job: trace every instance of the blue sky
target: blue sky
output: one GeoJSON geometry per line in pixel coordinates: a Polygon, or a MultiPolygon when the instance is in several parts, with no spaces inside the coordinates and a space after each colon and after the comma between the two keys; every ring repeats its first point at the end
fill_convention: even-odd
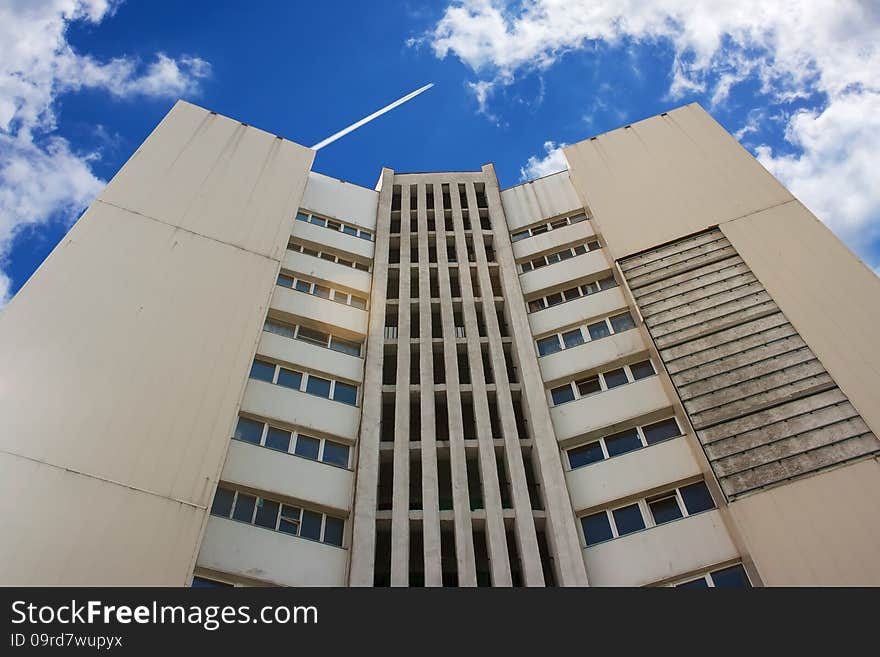
{"type": "Polygon", "coordinates": [[[706,3],[695,0],[588,2],[558,0],[334,3],[69,0],[9,0],[0,7],[0,305],[17,291],[50,252],[98,190],[113,175],[179,97],[308,146],[427,81],[437,87],[319,152],[314,169],[372,188],[383,165],[402,171],[473,169],[494,161],[503,188],[563,167],[558,147],[692,101],[699,101],[873,268],[880,266],[880,191],[874,181],[880,162],[880,10],[861,0],[706,3]]]}

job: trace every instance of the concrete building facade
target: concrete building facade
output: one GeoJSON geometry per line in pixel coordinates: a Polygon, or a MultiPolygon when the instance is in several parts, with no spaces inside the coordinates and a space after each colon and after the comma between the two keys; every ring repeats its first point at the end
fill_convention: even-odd
{"type": "Polygon", "coordinates": [[[0,519],[0,583],[25,585],[584,586],[880,585],[880,441],[880,361],[874,338],[880,318],[880,280],[699,106],[686,106],[565,148],[568,170],[501,191],[492,164],[479,171],[412,173],[383,169],[374,190],[312,172],[313,150],[179,101],[0,315],[0,519]]]}

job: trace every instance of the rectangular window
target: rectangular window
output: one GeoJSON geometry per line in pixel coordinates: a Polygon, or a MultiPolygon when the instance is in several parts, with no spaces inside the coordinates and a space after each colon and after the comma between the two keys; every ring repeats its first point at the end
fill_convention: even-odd
{"type": "Polygon", "coordinates": [[[228,518],[232,509],[235,492],[225,488],[217,487],[211,509],[212,514],[228,518]]]}
{"type": "Polygon", "coordinates": [[[631,365],[630,369],[633,375],[634,380],[639,380],[656,374],[653,366],[650,360],[637,363],[631,365]]]}
{"type": "Polygon", "coordinates": [[[322,461],[334,465],[347,468],[349,463],[349,446],[325,440],[322,461]]]}
{"type": "Polygon", "coordinates": [[[623,368],[618,368],[620,369],[611,370],[602,374],[607,388],[608,390],[628,383],[629,381],[623,368]]]}
{"type": "Polygon", "coordinates": [[[358,388],[355,386],[337,381],[334,388],[333,399],[337,401],[355,406],[357,405],[358,388]]]}
{"type": "Polygon", "coordinates": [[[551,390],[551,396],[555,406],[572,400],[575,398],[571,385],[565,385],[551,390]]]}
{"type": "Polygon", "coordinates": [[[348,235],[357,236],[358,234],[358,230],[352,227],[347,225],[343,225],[342,230],[342,232],[348,235]]]}
{"type": "Polygon", "coordinates": [[[362,310],[366,309],[367,303],[366,299],[353,295],[351,295],[351,301],[350,305],[354,307],[362,310]]]}
{"type": "Polygon", "coordinates": [[[598,376],[595,376],[575,382],[578,392],[582,396],[589,395],[601,391],[601,387],[598,376]]]}
{"type": "Polygon", "coordinates": [[[598,441],[583,446],[568,450],[568,456],[570,467],[573,469],[603,460],[604,456],[601,445],[598,441]]]}
{"type": "Polygon", "coordinates": [[[563,302],[562,293],[555,293],[553,294],[547,295],[546,299],[548,306],[554,306],[559,304],[563,302]]]}
{"type": "Polygon", "coordinates": [[[282,503],[281,514],[279,525],[279,531],[293,535],[299,535],[300,516],[301,510],[298,508],[283,504],[282,503]]]}
{"type": "Polygon", "coordinates": [[[311,289],[311,285],[307,282],[302,280],[297,280],[295,284],[295,289],[302,292],[309,293],[311,289]]]}
{"type": "Polygon", "coordinates": [[[658,422],[644,426],[643,431],[646,442],[650,445],[663,441],[667,439],[681,435],[681,432],[675,418],[669,418],[658,422]]]}
{"type": "Polygon", "coordinates": [[[310,375],[307,380],[306,389],[307,393],[326,398],[330,398],[330,389],[331,381],[316,376],[310,375]]]}
{"type": "Polygon", "coordinates": [[[291,439],[291,432],[271,427],[268,430],[266,438],[265,446],[273,449],[288,452],[291,439]]]}
{"type": "Polygon", "coordinates": [[[254,522],[255,525],[267,528],[274,530],[276,526],[280,504],[277,502],[258,498],[257,503],[257,510],[254,522]]]}
{"type": "Polygon", "coordinates": [[[301,340],[320,346],[327,346],[329,335],[326,333],[302,326],[300,326],[296,337],[301,340]]]}
{"type": "Polygon", "coordinates": [[[582,517],[581,521],[587,545],[593,545],[613,538],[613,534],[607,513],[602,511],[597,513],[582,517]]]}
{"type": "Polygon", "coordinates": [[[605,320],[588,325],[587,328],[592,340],[596,340],[610,335],[611,333],[605,320]]]}
{"type": "Polygon", "coordinates": [[[279,274],[277,280],[277,285],[283,286],[285,287],[292,288],[294,284],[294,278],[283,274],[279,274]]]}
{"type": "Polygon", "coordinates": [[[671,494],[667,494],[648,499],[647,502],[652,514],[655,524],[658,525],[673,521],[682,517],[682,513],[676,496],[674,492],[671,494]]]}
{"type": "Polygon", "coordinates": [[[611,457],[626,453],[641,448],[642,444],[637,430],[633,428],[607,436],[604,438],[609,457],[611,457]]]}
{"type": "Polygon", "coordinates": [[[313,460],[318,460],[318,456],[320,448],[320,440],[304,435],[299,435],[298,434],[294,453],[299,456],[313,460]]]}
{"type": "Polygon", "coordinates": [[[313,295],[326,299],[330,299],[330,288],[326,286],[315,283],[313,295]]]}
{"type": "Polygon", "coordinates": [[[332,545],[341,547],[343,542],[344,521],[342,519],[334,518],[330,516],[326,516],[325,520],[324,535],[323,542],[332,545]]]}
{"type": "Polygon", "coordinates": [[[584,343],[583,335],[580,329],[576,329],[563,333],[562,336],[565,348],[570,348],[584,343]]]}
{"type": "Polygon", "coordinates": [[[263,423],[244,418],[239,418],[234,434],[234,438],[250,443],[259,445],[262,437],[263,423]]]}
{"type": "Polygon", "coordinates": [[[354,342],[345,340],[332,336],[330,340],[330,348],[339,352],[359,357],[361,352],[361,344],[354,342]]]}
{"type": "Polygon", "coordinates": [[[702,481],[680,488],[680,493],[685,505],[688,514],[691,515],[704,511],[715,508],[715,504],[705,483],[702,481]]]}
{"type": "Polygon", "coordinates": [[[275,371],[275,364],[264,361],[255,359],[252,364],[250,372],[249,378],[270,382],[270,384],[273,380],[275,371]]]}
{"type": "Polygon", "coordinates": [[[522,232],[514,233],[511,237],[511,242],[515,242],[529,237],[529,231],[520,231],[522,232]]]}
{"type": "Polygon", "coordinates": [[[277,384],[279,385],[297,390],[301,389],[302,373],[284,368],[280,368],[277,384]]]}
{"type": "Polygon", "coordinates": [[[644,520],[638,504],[633,504],[613,510],[612,513],[619,536],[623,536],[645,528],[644,520]]]}
{"type": "Polygon", "coordinates": [[[618,333],[635,327],[635,323],[630,313],[627,312],[610,318],[611,325],[615,333],[618,333]]]}
{"type": "Polygon", "coordinates": [[[709,575],[715,587],[736,588],[752,588],[748,577],[742,565],[738,564],[737,565],[717,571],[713,572],[709,575]]]}
{"type": "Polygon", "coordinates": [[[548,355],[562,350],[558,335],[552,335],[552,336],[538,340],[537,343],[538,351],[540,356],[548,355]]]}
{"type": "Polygon", "coordinates": [[[319,513],[307,510],[302,510],[302,519],[300,529],[300,536],[314,540],[319,541],[321,536],[321,529],[323,516],[319,513]]]}
{"type": "Polygon", "coordinates": [[[234,519],[249,523],[252,521],[254,511],[257,497],[239,492],[237,495],[232,517],[234,519]]]}
{"type": "Polygon", "coordinates": [[[295,326],[283,324],[282,323],[270,320],[266,320],[264,324],[264,331],[280,335],[284,337],[291,338],[295,337],[295,326]]]}

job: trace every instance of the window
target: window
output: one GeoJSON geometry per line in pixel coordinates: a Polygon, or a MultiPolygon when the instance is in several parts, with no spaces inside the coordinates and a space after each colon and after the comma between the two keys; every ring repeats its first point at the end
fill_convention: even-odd
{"type": "Polygon", "coordinates": [[[707,510],[715,508],[715,505],[707,486],[704,481],[680,488],[681,496],[688,514],[692,515],[707,510]]]}
{"type": "Polygon", "coordinates": [[[327,516],[326,515],[324,531],[324,540],[323,542],[341,547],[343,543],[344,520],[327,516]]]}
{"type": "Polygon", "coordinates": [[[349,463],[349,446],[329,441],[325,441],[322,461],[334,465],[347,468],[349,463]]]}
{"type": "Polygon", "coordinates": [[[635,327],[634,321],[630,313],[627,312],[610,318],[610,322],[615,334],[635,327]]]}
{"type": "Polygon", "coordinates": [[[313,460],[318,460],[318,458],[320,447],[320,440],[300,434],[297,437],[294,453],[297,455],[313,460]]]}
{"type": "Polygon", "coordinates": [[[682,512],[679,506],[676,495],[674,493],[653,498],[648,500],[648,505],[651,511],[654,522],[657,525],[663,524],[678,519],[682,517],[682,512]]]}
{"type": "Polygon", "coordinates": [[[580,329],[576,329],[574,330],[568,331],[562,334],[562,337],[565,348],[570,348],[584,343],[583,335],[580,329]]]}
{"type": "Polygon", "coordinates": [[[678,588],[707,588],[711,587],[726,588],[752,588],[745,570],[741,564],[737,564],[733,566],[708,573],[698,578],[674,585],[678,588]]]}
{"type": "Polygon", "coordinates": [[[325,299],[329,299],[331,291],[329,287],[323,285],[315,284],[313,292],[314,295],[325,299]]]}
{"type": "MultiPolygon", "coordinates": [[[[565,290],[563,293],[558,293],[545,297],[529,300],[528,305],[530,312],[536,312],[565,301],[571,301],[578,298],[616,287],[617,287],[617,282],[612,275],[599,280],[565,290]],[[548,302],[551,297],[555,300],[553,303],[548,302]]],[[[523,263],[523,268],[524,266],[529,263],[523,263]]]]}
{"type": "Polygon", "coordinates": [[[354,307],[362,310],[366,309],[367,303],[366,299],[353,295],[351,295],[350,305],[354,307]]]}
{"type": "Polygon", "coordinates": [[[628,383],[629,381],[623,368],[620,368],[603,373],[603,376],[607,389],[611,389],[628,383]]]}
{"type": "Polygon", "coordinates": [[[291,432],[271,427],[268,430],[265,443],[265,446],[273,449],[288,452],[289,450],[291,439],[291,432]]]}
{"type": "Polygon", "coordinates": [[[656,374],[653,366],[650,360],[647,360],[631,365],[630,369],[633,375],[634,380],[639,380],[656,374]]]}
{"type": "Polygon", "coordinates": [[[224,488],[218,487],[215,493],[214,499],[212,504],[211,513],[217,515],[228,517],[232,509],[235,493],[234,491],[224,488]]]}
{"type": "Polygon", "coordinates": [[[602,391],[598,376],[595,376],[575,382],[576,387],[580,396],[584,396],[602,391]]]}
{"type": "Polygon", "coordinates": [[[358,388],[355,386],[337,381],[334,388],[333,399],[337,401],[355,406],[357,405],[358,388]]]}
{"type": "Polygon", "coordinates": [[[529,231],[520,231],[522,232],[514,233],[511,237],[511,241],[514,242],[524,239],[530,236],[529,231]]]}
{"type": "Polygon", "coordinates": [[[321,528],[323,519],[323,515],[313,511],[303,510],[302,515],[302,519],[300,525],[300,536],[314,540],[319,541],[321,537],[321,528]]]}
{"type": "Polygon", "coordinates": [[[234,434],[234,438],[250,443],[259,445],[262,439],[263,423],[244,418],[239,418],[234,434]]]}
{"type": "Polygon", "coordinates": [[[300,209],[296,215],[296,219],[302,221],[325,227],[338,232],[342,232],[346,234],[359,237],[368,241],[372,241],[373,237],[372,233],[366,230],[357,228],[348,224],[315,215],[306,210],[300,209]]]}
{"type": "Polygon", "coordinates": [[[669,418],[658,422],[644,426],[643,431],[647,444],[651,445],[682,434],[675,418],[669,418]]]}
{"type": "Polygon", "coordinates": [[[264,361],[255,359],[253,362],[250,372],[249,378],[270,382],[270,384],[273,380],[275,371],[275,364],[264,361]]]}
{"type": "Polygon", "coordinates": [[[329,336],[327,333],[308,328],[300,325],[297,334],[297,338],[304,341],[321,346],[326,346],[328,342],[329,336]]]}
{"type": "Polygon", "coordinates": [[[278,285],[290,288],[294,287],[294,278],[283,274],[279,274],[277,280],[278,285]]]}
{"type": "Polygon", "coordinates": [[[608,324],[604,321],[592,324],[587,326],[588,331],[592,340],[603,338],[611,334],[608,324]]]}
{"type": "Polygon", "coordinates": [[[280,274],[278,278],[278,284],[291,288],[297,291],[317,296],[326,299],[330,299],[336,302],[352,306],[361,309],[366,309],[367,300],[354,294],[350,295],[346,292],[341,291],[319,283],[300,278],[296,275],[280,274]]]}
{"type": "Polygon", "coordinates": [[[554,335],[537,341],[538,351],[540,356],[543,356],[558,352],[558,351],[562,350],[558,335],[554,335]]]}
{"type": "Polygon", "coordinates": [[[516,232],[511,235],[511,241],[514,242],[548,232],[548,230],[553,230],[577,223],[587,219],[586,214],[581,211],[576,214],[557,218],[548,223],[544,222],[533,226],[527,229],[516,232]]]}
{"type": "Polygon", "coordinates": [[[301,509],[287,505],[282,505],[279,526],[279,531],[298,536],[299,530],[301,509]]]}
{"type": "Polygon", "coordinates": [[[361,343],[345,340],[305,326],[290,325],[267,319],[264,325],[264,331],[290,338],[297,338],[315,345],[329,348],[342,353],[360,357],[361,343]]]}
{"type": "Polygon", "coordinates": [[[644,520],[638,504],[632,504],[611,511],[617,529],[618,535],[622,536],[645,528],[644,520]]]}
{"type": "Polygon", "coordinates": [[[575,398],[571,385],[565,385],[551,390],[551,395],[555,406],[566,402],[571,401],[575,398]]]}
{"type": "Polygon", "coordinates": [[[320,377],[309,375],[307,382],[305,392],[322,397],[329,398],[330,396],[331,381],[320,377]]]}
{"type": "Polygon", "coordinates": [[[350,355],[359,357],[361,352],[361,345],[358,343],[341,339],[331,335],[330,344],[330,348],[336,351],[350,355]]]}
{"type": "Polygon", "coordinates": [[[604,441],[606,446],[609,457],[615,456],[629,452],[638,449],[642,447],[642,443],[636,428],[633,428],[604,437],[604,441]]]}
{"type": "Polygon", "coordinates": [[[233,519],[251,523],[256,505],[256,498],[257,497],[239,492],[237,494],[232,516],[233,519]]]}
{"type": "Polygon", "coordinates": [[[295,336],[296,326],[284,324],[276,321],[267,319],[264,324],[264,331],[290,338],[294,338],[295,336]]]}
{"type": "Polygon", "coordinates": [[[193,576],[191,584],[191,588],[203,588],[226,587],[233,587],[233,585],[228,583],[218,581],[198,576],[193,576]]]}
{"type": "Polygon", "coordinates": [[[587,545],[591,545],[605,541],[613,538],[613,535],[607,512],[604,511],[587,516],[581,518],[582,525],[587,545]]]}
{"type": "MultiPolygon", "coordinates": [[[[579,245],[541,256],[524,262],[520,264],[521,273],[526,273],[576,256],[585,254],[590,250],[600,248],[598,243],[594,240],[584,245],[579,245]]],[[[543,224],[541,226],[531,229],[531,234],[536,235],[547,231],[547,225],[543,224]]]]}
{"type": "Polygon", "coordinates": [[[278,502],[266,500],[262,498],[258,498],[257,503],[257,509],[254,520],[255,525],[275,530],[280,506],[278,502]]]}
{"type": "Polygon", "coordinates": [[[304,293],[310,293],[311,289],[311,284],[306,281],[302,280],[297,280],[293,288],[304,293]]]}
{"type": "Polygon", "coordinates": [[[569,466],[573,469],[603,460],[605,457],[600,443],[596,441],[583,446],[572,449],[568,451],[569,466]]]}
{"type": "Polygon", "coordinates": [[[298,390],[300,389],[302,380],[302,373],[284,368],[280,368],[277,382],[278,385],[298,390]]]}

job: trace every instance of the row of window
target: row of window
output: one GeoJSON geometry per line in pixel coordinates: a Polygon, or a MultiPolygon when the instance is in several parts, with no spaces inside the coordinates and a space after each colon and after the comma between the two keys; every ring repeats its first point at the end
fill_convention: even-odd
{"type": "Polygon", "coordinates": [[[565,217],[558,218],[546,223],[539,224],[528,229],[511,234],[511,241],[514,242],[548,232],[550,230],[560,228],[587,220],[586,214],[580,211],[579,213],[565,217]]]}
{"type": "Polygon", "coordinates": [[[582,285],[573,287],[556,293],[551,294],[528,301],[529,312],[536,312],[566,302],[570,301],[618,286],[616,279],[612,276],[607,277],[582,285]]]}
{"type": "Polygon", "coordinates": [[[302,221],[334,230],[369,241],[373,241],[374,237],[370,231],[358,228],[335,220],[322,217],[315,215],[304,210],[299,210],[296,215],[296,219],[302,221]]]}
{"type": "Polygon", "coordinates": [[[641,425],[602,437],[592,442],[566,450],[571,470],[578,468],[655,444],[683,434],[675,418],[671,417],[660,421],[645,425],[641,425]]]}
{"type": "Polygon", "coordinates": [[[299,276],[281,273],[278,277],[277,284],[281,286],[293,289],[337,302],[345,305],[349,305],[362,310],[366,309],[367,301],[365,298],[339,290],[330,287],[313,281],[307,280],[299,276]]]}
{"type": "Polygon", "coordinates": [[[625,331],[635,327],[635,323],[629,311],[588,324],[584,327],[580,327],[551,335],[536,341],[539,357],[548,355],[592,341],[625,331]]]}
{"type": "Polygon", "coordinates": [[[335,254],[329,252],[316,250],[295,241],[291,240],[288,245],[288,249],[292,251],[301,253],[345,266],[355,268],[362,271],[369,272],[370,268],[367,264],[357,261],[345,259],[335,254]]]}
{"type": "Polygon", "coordinates": [[[701,481],[693,484],[677,488],[615,508],[600,511],[580,518],[587,546],[593,545],[638,531],[715,508],[715,503],[705,483],[701,481]]]}
{"type": "Polygon", "coordinates": [[[212,515],[228,518],[288,534],[341,547],[343,542],[344,520],[318,512],[301,508],[222,486],[217,488],[211,510],[212,515]]]}
{"type": "Polygon", "coordinates": [[[250,373],[250,378],[264,381],[351,405],[356,406],[358,398],[358,387],[344,382],[328,379],[286,368],[264,360],[254,359],[250,373]]]}
{"type": "Polygon", "coordinates": [[[313,460],[348,469],[350,449],[348,445],[343,444],[302,434],[298,431],[289,431],[275,427],[263,422],[240,417],[233,437],[241,441],[292,454],[313,460]]]}
{"type": "Polygon", "coordinates": [[[284,323],[276,320],[267,319],[264,324],[264,331],[294,339],[298,339],[312,344],[357,357],[361,356],[361,343],[345,340],[331,334],[304,326],[284,323]]]}
{"type": "Polygon", "coordinates": [[[600,373],[551,389],[551,398],[555,406],[603,391],[609,390],[656,374],[655,368],[650,360],[644,360],[600,373]]]}
{"type": "Polygon", "coordinates": [[[581,255],[601,248],[598,240],[590,240],[584,244],[571,247],[552,253],[540,256],[520,264],[521,272],[524,273],[534,270],[581,255]]]}
{"type": "Polygon", "coordinates": [[[751,584],[745,570],[741,564],[737,564],[733,566],[709,572],[697,578],[674,584],[675,587],[692,588],[708,588],[712,587],[725,588],[751,588],[751,584]]]}

